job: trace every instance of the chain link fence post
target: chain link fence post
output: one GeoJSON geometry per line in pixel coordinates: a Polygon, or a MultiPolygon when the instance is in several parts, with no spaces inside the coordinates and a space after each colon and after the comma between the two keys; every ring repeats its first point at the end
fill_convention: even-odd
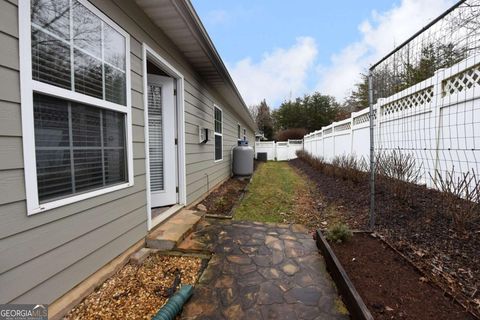
{"type": "Polygon", "coordinates": [[[369,111],[370,149],[370,198],[369,221],[369,230],[373,231],[375,224],[375,155],[374,132],[374,113],[373,92],[373,88],[372,73],[370,70],[368,77],[368,91],[369,111]]]}

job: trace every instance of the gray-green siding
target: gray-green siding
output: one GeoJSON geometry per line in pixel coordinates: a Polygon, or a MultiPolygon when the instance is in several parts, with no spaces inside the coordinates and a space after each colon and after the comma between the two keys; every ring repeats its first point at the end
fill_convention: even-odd
{"type": "Polygon", "coordinates": [[[253,131],[244,123],[232,108],[201,80],[171,42],[144,14],[133,2],[118,0],[102,0],[90,1],[131,35],[131,74],[134,170],[134,186],[30,216],[26,212],[25,191],[23,165],[21,109],[19,75],[17,1],[0,0],[0,109],[0,303],[50,303],[147,235],[147,225],[144,128],[142,42],[146,43],[166,59],[185,76],[185,122],[187,193],[187,202],[191,203],[207,192],[207,175],[211,187],[227,177],[230,171],[230,151],[237,138],[237,122],[247,129],[249,141],[254,141],[253,131]],[[198,124],[213,129],[213,103],[220,106],[224,113],[224,160],[215,164],[213,142],[203,145],[198,144],[198,124]]]}

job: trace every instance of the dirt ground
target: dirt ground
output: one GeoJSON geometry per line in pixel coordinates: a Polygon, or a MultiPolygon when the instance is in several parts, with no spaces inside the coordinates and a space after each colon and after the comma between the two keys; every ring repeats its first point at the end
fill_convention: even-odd
{"type": "MultiPolygon", "coordinates": [[[[480,314],[480,226],[476,224],[468,225],[468,233],[460,233],[454,228],[450,217],[443,212],[441,193],[418,186],[412,186],[406,201],[398,198],[389,191],[387,186],[378,185],[376,191],[376,209],[377,217],[376,230],[384,236],[387,241],[406,256],[444,290],[455,296],[472,310],[480,314]]],[[[369,205],[369,188],[368,181],[354,182],[330,176],[316,170],[300,159],[289,161],[292,166],[298,169],[315,183],[321,205],[317,205],[317,213],[327,221],[331,215],[326,208],[336,207],[337,215],[353,229],[363,229],[367,226],[369,205]]]]}
{"type": "Polygon", "coordinates": [[[209,214],[216,215],[231,216],[231,211],[234,206],[238,201],[241,195],[245,190],[246,186],[248,185],[249,179],[244,178],[240,179],[236,178],[230,178],[207,196],[201,203],[203,205],[207,208],[207,213],[209,214]]]}
{"type": "Polygon", "coordinates": [[[336,255],[339,259],[359,293],[374,317],[379,320],[396,319],[413,319],[459,320],[474,319],[461,306],[452,302],[450,298],[446,297],[438,287],[431,284],[408,263],[395,252],[379,240],[367,234],[356,233],[353,238],[345,243],[332,245],[336,255]]]}
{"type": "Polygon", "coordinates": [[[94,292],[89,295],[67,315],[64,319],[151,319],[181,284],[196,284],[202,264],[201,258],[176,256],[168,256],[157,254],[152,254],[140,266],[128,264],[98,287],[94,292]]]}

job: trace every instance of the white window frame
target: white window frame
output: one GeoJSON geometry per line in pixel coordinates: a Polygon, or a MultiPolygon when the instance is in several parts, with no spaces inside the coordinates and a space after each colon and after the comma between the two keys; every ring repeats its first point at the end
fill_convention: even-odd
{"type": "Polygon", "coordinates": [[[131,100],[130,54],[130,35],[89,2],[85,0],[77,0],[105,23],[125,37],[126,106],[125,106],[38,81],[33,79],[32,74],[31,39],[31,1],[21,0],[18,7],[19,26],[20,72],[21,100],[22,128],[25,185],[27,208],[27,215],[31,215],[90,198],[129,187],[134,186],[132,129],[131,100]],[[69,196],[64,198],[40,204],[38,193],[37,180],[34,122],[33,94],[34,92],[109,110],[120,112],[126,115],[126,144],[128,173],[128,181],[124,183],[69,196]]]}
{"type": "Polygon", "coordinates": [[[246,141],[247,139],[246,140],[247,136],[247,129],[245,128],[243,128],[243,140],[246,141]]]}
{"type": "Polygon", "coordinates": [[[240,140],[241,140],[241,127],[240,123],[237,122],[237,139],[240,140]]]}
{"type": "Polygon", "coordinates": [[[223,161],[223,150],[224,152],[223,144],[224,140],[223,137],[224,126],[223,121],[224,120],[223,113],[223,109],[218,106],[219,105],[214,104],[213,120],[214,126],[213,125],[214,137],[214,154],[213,152],[214,158],[214,162],[218,162],[223,161]],[[217,109],[221,111],[221,133],[217,133],[215,130],[215,109],[217,109]],[[222,158],[218,159],[215,158],[216,154],[215,145],[215,136],[221,136],[221,157],[222,158]]]}

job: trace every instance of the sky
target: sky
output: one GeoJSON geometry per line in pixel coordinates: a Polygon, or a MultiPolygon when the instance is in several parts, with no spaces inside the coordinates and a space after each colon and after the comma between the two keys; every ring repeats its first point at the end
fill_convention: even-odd
{"type": "Polygon", "coordinates": [[[255,105],[265,98],[270,107],[277,108],[283,101],[315,92],[334,96],[339,102],[343,102],[359,79],[361,73],[365,73],[369,66],[377,61],[455,3],[455,0],[346,0],[342,1],[310,0],[287,1],[283,0],[191,0],[194,6],[235,82],[247,105],[255,105]]]}

